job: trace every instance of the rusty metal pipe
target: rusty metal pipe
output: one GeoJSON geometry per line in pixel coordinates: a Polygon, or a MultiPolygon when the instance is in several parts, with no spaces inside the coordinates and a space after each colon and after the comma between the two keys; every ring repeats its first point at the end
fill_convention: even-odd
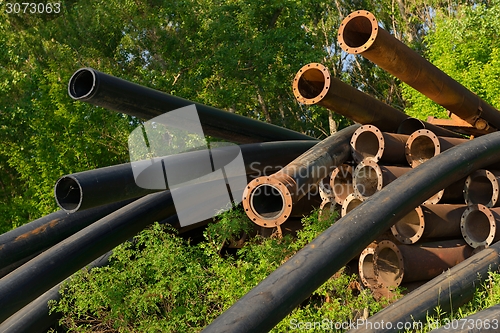
{"type": "Polygon", "coordinates": [[[409,135],[413,133],[418,130],[425,129],[429,130],[434,133],[438,136],[450,137],[463,138],[463,136],[458,133],[452,131],[448,129],[434,125],[425,121],[420,120],[416,118],[407,118],[402,122],[398,128],[397,133],[409,135]]]}
{"type": "Polygon", "coordinates": [[[475,171],[468,176],[465,182],[464,191],[464,196],[465,202],[469,205],[481,204],[487,207],[496,207],[500,205],[499,195],[500,197],[500,186],[499,182],[500,178],[500,171],[493,171],[483,169],[475,171]]]}
{"type": "Polygon", "coordinates": [[[385,166],[380,165],[372,160],[366,160],[360,163],[359,163],[354,172],[353,178],[354,192],[357,197],[365,200],[402,175],[411,170],[409,167],[385,166]]]}
{"type": "Polygon", "coordinates": [[[494,208],[489,208],[481,204],[477,204],[468,207],[462,215],[460,224],[463,237],[465,240],[471,247],[476,248],[482,246],[486,247],[499,240],[500,240],[500,207],[494,208]]]}
{"type": "Polygon", "coordinates": [[[460,221],[463,214],[467,207],[466,205],[434,204],[424,204],[417,207],[391,227],[391,231],[396,238],[404,244],[413,244],[419,241],[428,241],[447,238],[450,239],[456,239],[462,236],[460,225],[460,221]]]}
{"type": "Polygon", "coordinates": [[[348,195],[354,193],[353,180],[352,176],[353,170],[352,166],[347,164],[343,164],[334,169],[330,177],[330,186],[335,202],[341,205],[344,201],[348,195]]]}
{"type": "Polygon", "coordinates": [[[341,211],[341,217],[343,217],[349,213],[351,211],[358,206],[363,202],[362,198],[357,197],[354,193],[350,193],[343,202],[342,204],[341,211]]]}
{"type": "Polygon", "coordinates": [[[404,134],[396,134],[383,132],[373,125],[364,125],[355,131],[352,137],[351,142],[352,155],[355,162],[359,163],[368,158],[373,159],[376,163],[397,164],[407,164],[405,153],[405,146],[409,136],[404,134]]]}
{"type": "Polygon", "coordinates": [[[406,159],[411,167],[416,167],[433,157],[452,147],[470,141],[467,139],[459,138],[439,137],[429,130],[424,129],[422,130],[418,130],[409,136],[405,149],[406,159]]]}
{"type": "Polygon", "coordinates": [[[364,249],[361,253],[358,262],[358,270],[359,276],[364,286],[368,287],[375,286],[377,282],[374,269],[374,248],[376,245],[370,246],[364,249]]]}
{"type": "Polygon", "coordinates": [[[428,280],[433,278],[450,268],[470,257],[473,250],[462,239],[412,245],[400,245],[387,240],[382,241],[378,243],[374,253],[374,269],[377,282],[381,283],[384,287],[393,288],[399,286],[403,281],[408,282],[428,280]]]}
{"type": "Polygon", "coordinates": [[[262,227],[269,228],[279,226],[288,219],[292,211],[293,206],[324,178],[330,174],[336,166],[340,165],[350,158],[350,149],[349,142],[352,135],[359,125],[353,125],[340,131],[319,143],[301,155],[278,172],[269,176],[258,177],[248,184],[243,194],[243,206],[246,213],[252,221],[262,227]]]}
{"type": "Polygon", "coordinates": [[[170,111],[194,104],[197,110],[199,118],[203,128],[204,134],[238,143],[251,143],[267,141],[300,140],[315,140],[312,137],[281,127],[194,102],[133,83],[98,71],[91,68],[81,68],[72,75],[68,84],[68,92],[71,98],[119,112],[145,119],[150,119],[170,111]]]}
{"type": "Polygon", "coordinates": [[[396,132],[401,122],[405,120],[408,116],[402,112],[366,94],[330,75],[328,68],[321,64],[317,63],[311,63],[302,67],[295,76],[293,83],[293,91],[296,98],[300,103],[307,105],[312,105],[317,104],[353,120],[358,123],[363,124],[373,124],[383,131],[390,132],[396,132]]]}
{"type": "Polygon", "coordinates": [[[500,128],[500,112],[419,55],[379,26],[377,20],[373,14],[363,9],[350,14],[342,21],[338,34],[338,41],[343,50],[351,54],[359,54],[370,60],[388,72],[414,88],[432,100],[466,121],[478,129],[486,130],[490,127],[500,128]]]}

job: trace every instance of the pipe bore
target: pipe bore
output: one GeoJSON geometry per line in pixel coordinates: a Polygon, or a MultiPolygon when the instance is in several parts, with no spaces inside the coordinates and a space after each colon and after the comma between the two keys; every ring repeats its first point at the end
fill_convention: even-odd
{"type": "Polygon", "coordinates": [[[405,146],[408,136],[403,134],[399,134],[385,133],[381,131],[376,127],[372,125],[363,125],[355,131],[350,142],[353,159],[358,163],[366,159],[372,159],[376,162],[382,161],[390,163],[404,164],[406,163],[405,154],[405,146]]]}
{"type": "Polygon", "coordinates": [[[342,204],[341,211],[341,217],[343,217],[349,213],[352,210],[361,204],[363,201],[359,198],[353,193],[349,195],[348,195],[342,204]]]}
{"type": "Polygon", "coordinates": [[[347,16],[342,22],[339,30],[338,39],[339,44],[342,48],[342,49],[348,53],[355,54],[360,53],[368,49],[372,45],[376,38],[378,31],[378,23],[374,16],[369,11],[357,11],[347,16]]]}
{"type": "Polygon", "coordinates": [[[405,244],[413,244],[419,240],[422,236],[424,232],[425,224],[424,215],[421,207],[419,206],[413,210],[391,227],[391,232],[396,238],[396,239],[405,244]]]}
{"type": "Polygon", "coordinates": [[[374,254],[374,270],[377,282],[381,284],[385,287],[392,288],[398,287],[402,283],[404,272],[404,266],[403,257],[400,250],[398,248],[393,242],[384,240],[379,243],[375,249],[374,254]]]}
{"type": "Polygon", "coordinates": [[[483,205],[477,204],[478,205],[473,205],[467,208],[463,214],[461,220],[461,229],[464,239],[471,247],[475,248],[481,246],[490,246],[498,237],[496,236],[497,228],[498,215],[490,209],[483,205]]]}
{"type": "Polygon", "coordinates": [[[367,247],[361,252],[358,262],[358,268],[359,276],[364,286],[368,287],[373,286],[376,282],[373,262],[374,258],[374,247],[367,247]]]}
{"type": "Polygon", "coordinates": [[[342,205],[347,196],[354,193],[353,180],[353,174],[352,166],[346,164],[342,164],[333,171],[330,177],[330,187],[335,201],[340,205],[342,205]]]}
{"type": "Polygon", "coordinates": [[[294,79],[293,88],[295,97],[300,103],[308,105],[316,104],[325,97],[329,89],[331,81],[329,71],[324,65],[317,63],[310,63],[301,68],[294,79]]]}
{"type": "Polygon", "coordinates": [[[406,156],[407,160],[411,167],[416,167],[421,164],[440,153],[440,144],[438,138],[435,134],[428,130],[419,130],[410,135],[406,145],[406,156]]]}
{"type": "Polygon", "coordinates": [[[382,177],[382,172],[378,164],[371,160],[365,160],[359,164],[356,168],[353,176],[354,192],[357,197],[364,199],[374,194],[378,191],[382,189],[383,182],[382,177]]]}
{"type": "Polygon", "coordinates": [[[68,86],[68,92],[71,98],[76,100],[85,98],[90,96],[95,90],[97,83],[96,75],[93,71],[87,68],[81,68],[74,73],[70,79],[68,86]]]}
{"type": "Polygon", "coordinates": [[[59,207],[69,213],[77,212],[81,205],[83,197],[83,192],[81,187],[77,180],[69,176],[65,176],[60,178],[57,182],[54,189],[56,201],[59,207]]]}
{"type": "Polygon", "coordinates": [[[468,205],[481,204],[487,207],[496,207],[499,203],[499,184],[498,180],[500,176],[500,172],[493,172],[481,169],[482,170],[477,170],[468,176],[465,183],[464,192],[464,196],[465,200],[468,205]]]}

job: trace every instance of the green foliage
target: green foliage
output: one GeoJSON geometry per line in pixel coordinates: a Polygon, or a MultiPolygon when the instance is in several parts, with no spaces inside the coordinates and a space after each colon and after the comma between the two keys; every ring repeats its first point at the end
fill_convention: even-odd
{"type": "MultiPolygon", "coordinates": [[[[249,231],[249,223],[242,210],[234,209],[223,214],[219,223],[210,225],[205,232],[206,240],[196,245],[191,244],[173,233],[166,227],[156,224],[136,237],[136,242],[125,244],[115,249],[109,266],[88,271],[83,270],[76,274],[62,289],[62,300],[52,305],[53,311],[63,312],[61,323],[70,330],[85,332],[100,330],[115,330],[123,332],[197,332],[209,323],[322,231],[331,225],[332,221],[318,222],[316,214],[303,220],[304,229],[298,232],[296,241],[290,235],[282,238],[270,238],[254,237],[234,256],[219,256],[220,246],[226,241],[240,237],[241,231],[249,231]]],[[[306,301],[276,327],[273,332],[289,332],[291,323],[307,320],[318,321],[325,317],[335,321],[347,321],[366,308],[372,314],[380,309],[380,304],[374,301],[368,290],[358,293],[352,286],[357,277],[339,272],[322,286],[306,301]]]]}

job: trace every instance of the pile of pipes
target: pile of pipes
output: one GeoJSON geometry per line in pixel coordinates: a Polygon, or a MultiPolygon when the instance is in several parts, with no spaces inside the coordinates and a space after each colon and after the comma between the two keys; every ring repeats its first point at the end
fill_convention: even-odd
{"type": "Polygon", "coordinates": [[[341,206],[341,219],[289,260],[207,327],[206,332],[267,332],[331,276],[355,257],[359,257],[360,276],[366,285],[397,286],[403,282],[433,280],[419,288],[419,297],[427,297],[419,310],[407,305],[403,308],[411,313],[392,315],[391,320],[411,318],[418,320],[436,305],[436,287],[453,295],[452,308],[470,299],[479,272],[484,277],[488,269],[499,267],[496,224],[499,219],[498,180],[500,172],[486,168],[500,161],[500,113],[384,31],[370,12],[359,11],[347,16],[339,29],[339,43],[346,52],[363,55],[449,110],[470,125],[461,133],[412,118],[331,76],[327,68],[319,63],[307,64],[300,69],[293,82],[293,92],[299,103],[321,105],[357,122],[320,142],[306,135],[166,94],[87,68],[76,71],[69,81],[69,95],[74,99],[147,120],[194,104],[204,134],[238,144],[245,166],[237,174],[214,173],[234,160],[234,150],[224,147],[157,156],[155,174],[166,177],[164,167],[176,170],[177,184],[158,178],[146,186],[139,186],[133,162],[64,176],[57,181],[54,192],[60,210],[0,236],[0,332],[43,332],[56,318],[48,314],[47,301],[58,297],[60,283],[85,266],[95,267],[106,264],[110,251],[156,221],[173,225],[181,234],[205,225],[210,218],[199,214],[212,201],[225,202],[211,190],[223,179],[233,195],[234,202],[241,202],[248,217],[260,228],[281,230],[283,223],[320,205],[324,216],[341,206]],[[204,180],[203,190],[190,180],[207,175],[198,168],[208,158],[215,176],[204,180]],[[462,283],[456,287],[440,273],[449,269],[459,275],[462,283]],[[481,137],[472,140],[465,139],[463,133],[481,137]],[[245,182],[232,182],[237,177],[244,177],[245,182]],[[380,238],[389,229],[393,236],[380,238]],[[473,248],[487,248],[473,255],[473,248]],[[469,260],[475,258],[473,273],[469,260]]]}

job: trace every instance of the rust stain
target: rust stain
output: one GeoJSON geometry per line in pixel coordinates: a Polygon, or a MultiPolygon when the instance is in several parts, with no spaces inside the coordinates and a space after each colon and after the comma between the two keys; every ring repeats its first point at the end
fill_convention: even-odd
{"type": "Polygon", "coordinates": [[[23,234],[19,236],[14,240],[15,242],[24,240],[29,238],[35,235],[41,234],[45,232],[48,229],[54,228],[60,221],[59,217],[29,232],[23,234]]]}

